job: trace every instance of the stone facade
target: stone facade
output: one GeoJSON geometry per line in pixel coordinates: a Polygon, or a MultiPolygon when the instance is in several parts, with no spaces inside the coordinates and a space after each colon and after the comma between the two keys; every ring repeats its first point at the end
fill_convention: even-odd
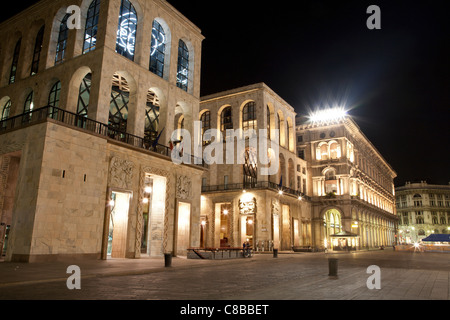
{"type": "MultiPolygon", "coordinates": [[[[274,175],[263,175],[260,168],[265,167],[258,156],[252,163],[235,164],[212,164],[209,171],[203,174],[202,218],[204,222],[204,246],[209,247],[220,247],[224,246],[239,247],[248,240],[257,251],[269,251],[273,249],[291,250],[295,247],[308,246],[312,245],[310,205],[307,199],[307,182],[306,162],[296,156],[295,150],[296,146],[294,121],[296,114],[293,108],[263,83],[252,85],[204,97],[201,102],[200,121],[207,112],[207,127],[219,130],[225,135],[225,120],[227,129],[239,130],[254,129],[258,135],[258,141],[262,138],[260,130],[266,129],[266,135],[270,131],[269,150],[278,150],[279,168],[274,175]],[[277,136],[278,129],[281,134],[277,136]]],[[[234,150],[236,156],[234,163],[238,163],[238,152],[236,144],[234,150]]],[[[226,152],[228,142],[223,145],[226,152]]]]}
{"type": "Polygon", "coordinates": [[[314,243],[318,246],[329,248],[343,247],[362,248],[369,248],[381,246],[391,246],[395,241],[395,236],[397,228],[397,218],[395,214],[394,185],[395,172],[362,132],[358,126],[349,116],[334,121],[314,122],[300,119],[297,129],[298,154],[307,161],[312,187],[312,207],[314,243]],[[343,232],[353,236],[352,243],[344,243],[350,238],[342,237],[331,237],[343,232]]]}
{"type": "Polygon", "coordinates": [[[408,183],[404,186],[396,188],[396,200],[397,212],[399,219],[399,242],[409,244],[418,242],[422,239],[427,237],[431,234],[450,234],[450,185],[433,185],[423,181],[418,183],[408,183]]]}
{"type": "Polygon", "coordinates": [[[138,258],[144,255],[161,256],[165,253],[186,254],[187,247],[199,245],[201,179],[204,167],[173,164],[167,145],[177,124],[173,119],[182,116],[187,129],[193,129],[193,117],[199,113],[201,55],[202,34],[200,30],[164,0],[119,0],[44,0],[1,24],[2,43],[0,58],[0,113],[9,105],[8,114],[2,113],[0,136],[1,187],[0,192],[0,238],[8,261],[43,261],[67,258],[105,259],[109,257],[138,258]],[[133,58],[117,52],[117,38],[121,6],[131,6],[136,17],[136,31],[133,35],[133,58]],[[151,46],[156,20],[164,31],[165,56],[163,73],[159,75],[149,69],[151,52],[158,44],[151,46]],[[65,39],[64,60],[57,62],[56,55],[61,53],[62,22],[69,4],[81,7],[81,29],[69,30],[65,39]],[[148,106],[156,110],[159,127],[154,133],[160,140],[147,140],[148,106]],[[85,40],[92,15],[98,15],[94,50],[85,51],[85,40]],[[179,48],[183,42],[187,51],[185,89],[180,86],[179,48]],[[113,102],[120,107],[121,127],[114,127],[113,102]],[[43,37],[39,43],[40,29],[43,37]],[[81,89],[88,83],[88,90],[81,89]],[[4,244],[6,232],[8,243],[4,244]]]}

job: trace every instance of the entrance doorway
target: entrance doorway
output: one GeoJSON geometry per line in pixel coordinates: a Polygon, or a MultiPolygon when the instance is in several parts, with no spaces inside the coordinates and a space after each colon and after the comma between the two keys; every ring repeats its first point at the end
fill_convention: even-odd
{"type": "Polygon", "coordinates": [[[126,248],[128,228],[128,222],[131,193],[113,192],[111,193],[109,225],[108,233],[107,254],[107,258],[126,258],[126,248]]]}
{"type": "Polygon", "coordinates": [[[178,223],[176,249],[176,256],[187,256],[187,250],[190,246],[190,237],[191,203],[186,203],[180,202],[178,205],[178,223]]]}
{"type": "Polygon", "coordinates": [[[249,242],[251,248],[254,248],[255,237],[254,229],[255,231],[255,218],[252,214],[248,216],[241,216],[241,238],[242,244],[245,242],[249,242]]]}

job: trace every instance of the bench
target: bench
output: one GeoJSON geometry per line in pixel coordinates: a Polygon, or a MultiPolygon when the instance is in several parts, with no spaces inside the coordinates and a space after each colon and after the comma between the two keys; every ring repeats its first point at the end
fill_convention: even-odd
{"type": "Polygon", "coordinates": [[[188,251],[187,258],[190,259],[218,260],[243,258],[243,249],[241,248],[223,247],[225,248],[188,248],[187,251],[188,251]]]}

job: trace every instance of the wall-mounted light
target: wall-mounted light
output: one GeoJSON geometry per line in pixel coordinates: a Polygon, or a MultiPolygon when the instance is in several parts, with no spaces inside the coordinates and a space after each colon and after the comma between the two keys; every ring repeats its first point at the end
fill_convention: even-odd
{"type": "Polygon", "coordinates": [[[144,192],[148,194],[152,193],[152,187],[145,187],[144,192]]]}

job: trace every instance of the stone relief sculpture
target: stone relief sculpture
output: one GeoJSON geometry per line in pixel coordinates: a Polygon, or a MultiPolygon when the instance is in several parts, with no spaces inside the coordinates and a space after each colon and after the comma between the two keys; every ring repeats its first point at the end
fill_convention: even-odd
{"type": "Polygon", "coordinates": [[[187,200],[191,198],[192,196],[192,182],[190,178],[185,176],[178,176],[177,181],[177,198],[183,200],[187,200]]]}
{"type": "Polygon", "coordinates": [[[121,159],[116,157],[112,157],[110,165],[109,184],[112,188],[113,187],[124,189],[131,189],[132,185],[133,173],[135,165],[132,161],[126,160],[121,159]]]}

